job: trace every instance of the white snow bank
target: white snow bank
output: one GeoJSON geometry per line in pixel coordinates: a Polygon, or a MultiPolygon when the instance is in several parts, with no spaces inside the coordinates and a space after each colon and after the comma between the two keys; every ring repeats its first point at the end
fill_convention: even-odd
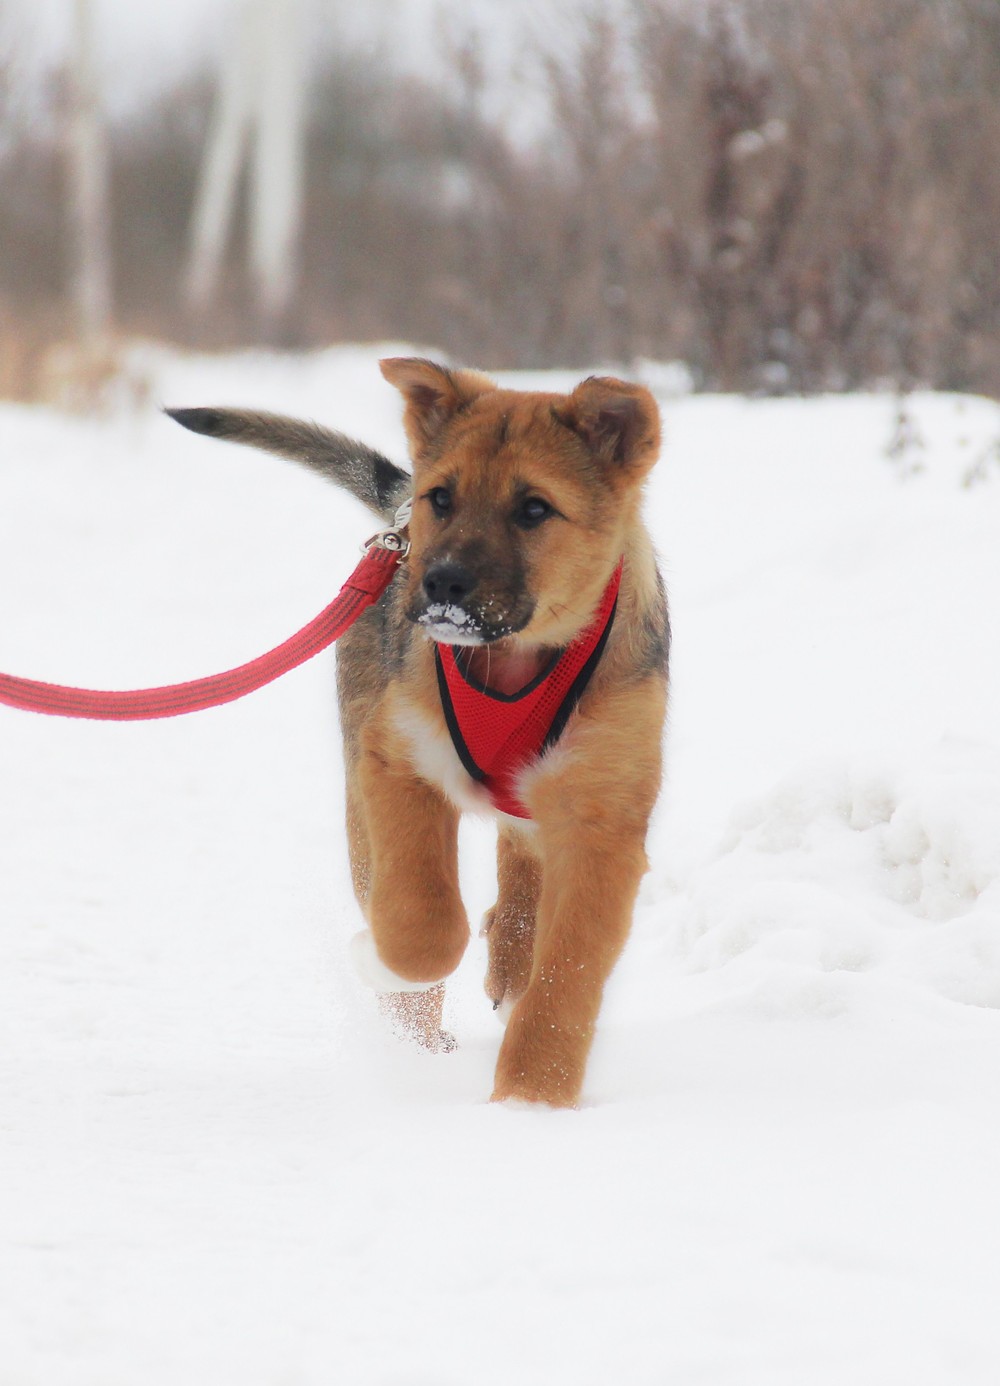
{"type": "MultiPolygon", "coordinates": [[[[650,485],[649,508],[671,591],[675,637],[668,770],[631,942],[611,983],[581,1113],[494,1109],[484,1105],[500,1034],[481,990],[483,947],[474,941],[447,1003],[460,1052],[430,1058],[385,1037],[349,969],[346,943],[360,924],[348,884],[331,660],[323,657],[240,704],[176,722],[119,727],[0,712],[0,1382],[18,1386],[227,1386],[458,1386],[710,1383],[727,1386],[937,1386],[996,1381],[1000,1187],[995,1173],[1000,1082],[1000,411],[988,401],[916,395],[900,454],[895,400],[877,396],[784,401],[665,397],[665,456],[650,485]]],[[[61,681],[128,687],[201,675],[257,655],[314,615],[337,589],[371,523],[354,502],[283,463],[186,434],[152,411],[94,424],[7,405],[0,410],[0,669],[61,681]]],[[[143,357],[163,404],[244,403],[316,417],[403,458],[398,401],[374,365],[391,348],[335,350],[300,359],[143,357]]],[[[492,900],[491,831],[463,826],[463,883],[473,921],[492,900]]],[[[517,384],[570,386],[574,373],[518,375],[517,384]]]]}
{"type": "Polygon", "coordinates": [[[772,962],[809,975],[818,1014],[836,1014],[843,1007],[848,979],[859,995],[862,982],[829,974],[871,974],[863,988],[876,993],[889,979],[918,981],[935,995],[967,1004],[1000,1008],[1000,753],[983,744],[944,742],[908,769],[855,768],[839,763],[809,766],[735,812],[715,853],[691,875],[670,905],[663,951],[692,971],[705,972],[751,961],[768,973],[772,962]]]}

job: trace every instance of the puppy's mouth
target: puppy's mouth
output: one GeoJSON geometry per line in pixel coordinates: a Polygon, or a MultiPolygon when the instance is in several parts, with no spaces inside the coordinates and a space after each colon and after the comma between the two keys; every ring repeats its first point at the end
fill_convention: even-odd
{"type": "Polygon", "coordinates": [[[432,602],[418,611],[407,612],[408,617],[436,642],[452,645],[477,646],[495,642],[520,631],[527,623],[531,613],[519,620],[489,621],[479,614],[459,604],[432,602]]]}

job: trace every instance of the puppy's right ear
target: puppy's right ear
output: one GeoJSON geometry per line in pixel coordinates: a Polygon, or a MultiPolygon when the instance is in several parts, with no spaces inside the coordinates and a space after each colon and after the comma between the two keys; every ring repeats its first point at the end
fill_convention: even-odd
{"type": "Polygon", "coordinates": [[[414,458],[420,456],[439,434],[448,421],[465,406],[480,395],[497,388],[495,382],[485,375],[471,370],[449,370],[429,360],[421,358],[387,358],[380,361],[380,368],[385,379],[401,391],[405,399],[404,424],[414,458]]]}

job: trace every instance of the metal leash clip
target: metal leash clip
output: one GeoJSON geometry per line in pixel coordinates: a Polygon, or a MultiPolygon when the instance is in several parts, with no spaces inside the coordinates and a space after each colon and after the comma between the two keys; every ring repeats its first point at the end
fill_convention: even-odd
{"type": "Polygon", "coordinates": [[[410,543],[404,532],[412,514],[413,500],[410,496],[396,510],[392,526],[377,532],[367,539],[361,547],[365,551],[374,546],[380,547],[388,551],[398,554],[401,560],[406,557],[410,549],[410,543]]]}

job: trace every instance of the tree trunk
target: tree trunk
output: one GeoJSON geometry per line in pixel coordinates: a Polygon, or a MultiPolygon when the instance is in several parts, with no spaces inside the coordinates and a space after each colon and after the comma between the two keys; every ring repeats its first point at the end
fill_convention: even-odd
{"type": "Polygon", "coordinates": [[[260,326],[265,337],[281,339],[286,330],[297,281],[303,174],[303,82],[299,0],[245,0],[236,42],[225,59],[219,96],[207,142],[192,223],[186,294],[189,306],[198,316],[205,313],[214,298],[236,203],[240,174],[252,143],[249,234],[249,268],[260,326]]]}
{"type": "Polygon", "coordinates": [[[68,137],[72,272],[72,295],[76,316],[76,330],[83,344],[89,347],[106,337],[112,317],[112,297],[109,228],[108,167],[105,133],[100,110],[94,43],[93,8],[91,0],[75,0],[68,137]]]}
{"type": "Polygon", "coordinates": [[[290,327],[289,317],[297,284],[303,176],[303,82],[299,0],[256,0],[262,55],[258,93],[257,126],[251,197],[250,265],[261,327],[265,337],[284,343],[290,327]]]}

